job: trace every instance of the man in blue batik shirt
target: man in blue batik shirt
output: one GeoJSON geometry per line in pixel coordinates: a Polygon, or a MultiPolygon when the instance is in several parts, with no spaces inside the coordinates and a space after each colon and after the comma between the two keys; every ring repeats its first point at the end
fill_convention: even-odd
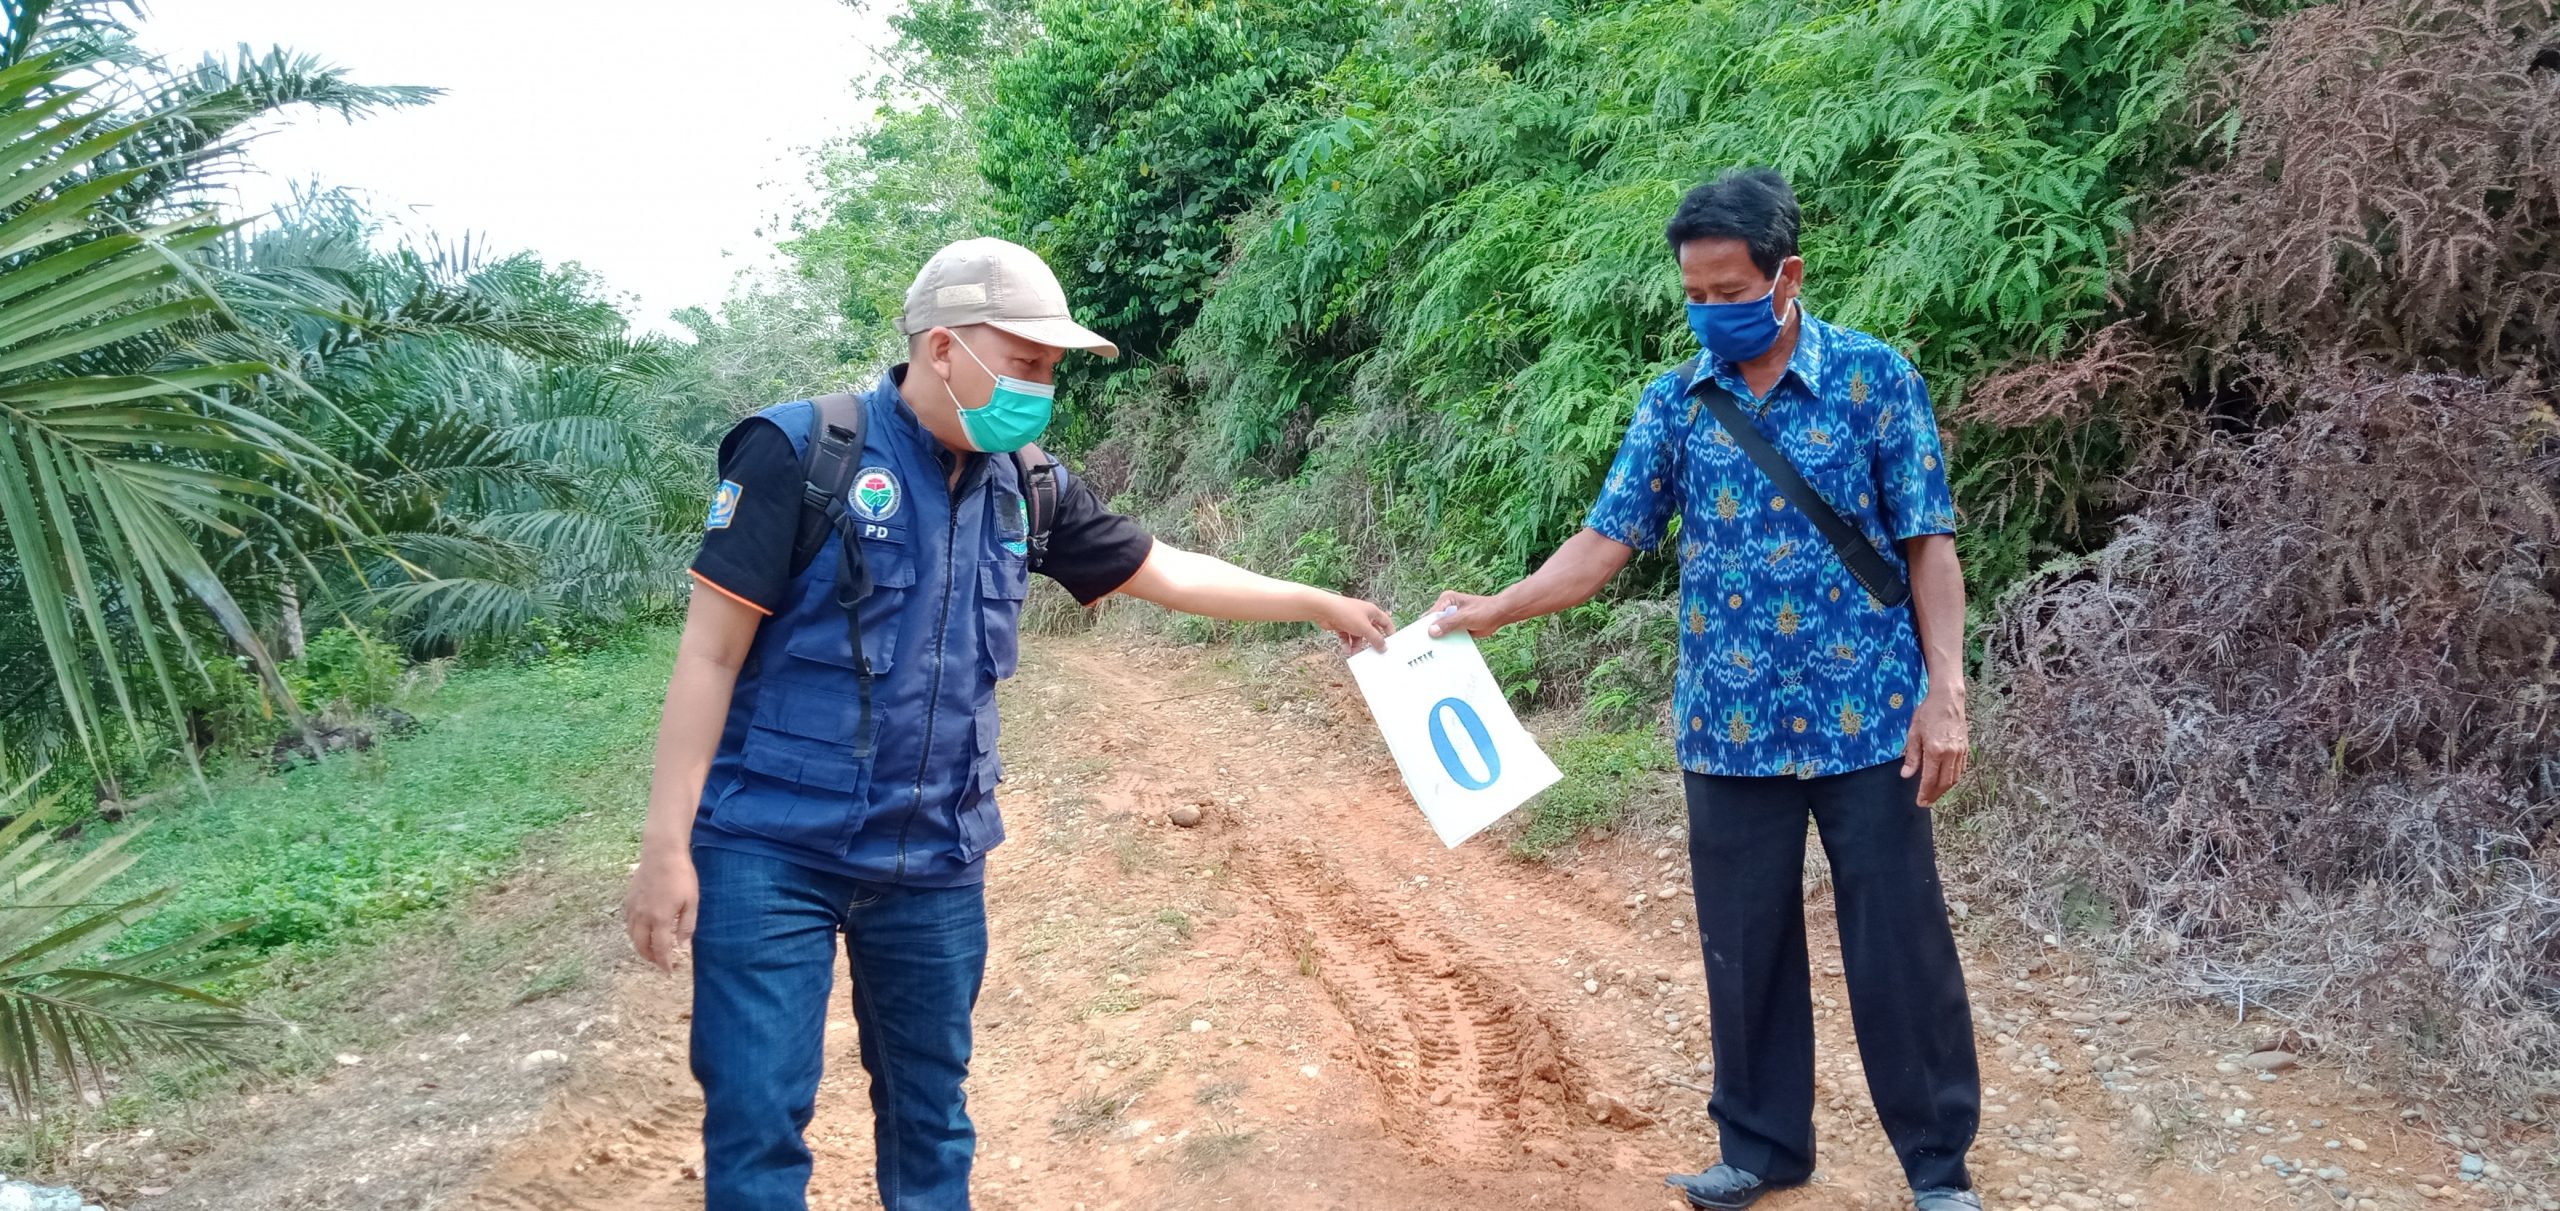
{"type": "Polygon", "coordinates": [[[1966,995],[1936,869],[1929,807],[1962,776],[1968,750],[1962,641],[1965,600],[1941,445],[1924,384],[1906,359],[1875,337],[1827,324],[1803,311],[1798,204],[1781,176],[1760,169],[1729,174],[1689,192],[1667,228],[1703,352],[1645,389],[1602,494],[1582,530],[1535,573],[1491,598],[1444,594],[1434,632],[1493,630],[1586,602],[1640,550],[1677,543],[1681,639],[1675,723],[1688,805],[1693,879],[1708,981],[1721,1164],[1670,1180],[1695,1208],[1735,1209],[1813,1176],[1814,1041],[1801,888],[1807,818],[1819,832],[1830,863],[1854,1025],[1875,1104],[1923,1211],[1978,1209],[1964,1161],[1979,1120],[1979,1081],[1966,995]],[[1700,401],[1716,385],[1730,392],[1759,431],[1910,586],[1908,605],[1889,605],[1867,591],[1812,521],[1766,477],[1700,401]]]}

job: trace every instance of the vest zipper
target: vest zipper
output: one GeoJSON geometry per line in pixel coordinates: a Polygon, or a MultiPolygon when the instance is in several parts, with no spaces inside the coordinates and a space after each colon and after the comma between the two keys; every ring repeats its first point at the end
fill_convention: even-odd
{"type": "Polygon", "coordinates": [[[949,608],[953,598],[960,499],[955,497],[950,501],[948,530],[945,549],[945,582],[937,623],[933,676],[931,680],[924,743],[910,809],[901,827],[898,850],[897,881],[903,884],[907,863],[907,842],[914,820],[921,810],[923,793],[931,765],[943,674],[947,659],[949,608]]]}

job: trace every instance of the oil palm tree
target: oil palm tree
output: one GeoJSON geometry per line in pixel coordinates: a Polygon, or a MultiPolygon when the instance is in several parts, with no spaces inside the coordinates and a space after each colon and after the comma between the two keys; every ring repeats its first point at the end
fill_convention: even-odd
{"type": "Polygon", "coordinates": [[[280,372],[265,348],[215,339],[240,325],[209,279],[203,257],[227,231],[200,203],[200,187],[248,121],[288,105],[315,105],[345,115],[426,99],[431,90],[365,88],[308,58],[277,50],[175,71],[132,50],[129,23],[139,6],[114,0],[0,0],[0,530],[0,592],[23,598],[26,608],[0,661],[0,684],[22,693],[44,690],[56,717],[94,754],[112,714],[141,745],[139,680],[174,715],[178,679],[204,662],[191,622],[206,620],[262,672],[279,701],[291,702],[237,595],[205,555],[289,515],[349,528],[336,502],[339,471],[327,454],[255,404],[243,385],[280,372]]]}
{"type": "Polygon", "coordinates": [[[470,245],[384,248],[377,222],[346,196],[321,191],[230,240],[212,261],[218,289],[244,324],[199,343],[198,354],[276,359],[282,370],[261,380],[261,414],[283,416],[348,472],[348,511],[364,528],[353,538],[314,518],[286,518],[286,531],[240,547],[217,568],[239,583],[275,579],[292,599],[428,648],[515,631],[536,620],[612,614],[633,599],[669,593],[682,581],[677,536],[698,521],[701,445],[673,433],[660,397],[669,388],[670,353],[659,343],[626,341],[622,316],[597,300],[577,273],[548,269],[529,254],[483,260],[470,245]]]}
{"type": "Polygon", "coordinates": [[[6,526],[15,577],[67,714],[84,741],[95,742],[101,682],[129,721],[136,712],[109,612],[127,620],[164,699],[175,702],[170,635],[191,660],[179,611],[186,601],[205,609],[241,649],[273,673],[244,613],[197,549],[199,533],[238,534],[244,519],[304,503],[221,467],[224,461],[262,463],[305,477],[327,473],[325,456],[279,423],[224,401],[219,389],[269,371],[265,363],[184,357],[179,334],[219,318],[220,306],[190,259],[223,233],[210,218],[191,214],[143,224],[109,215],[106,201],[142,182],[150,168],[91,171],[143,133],[146,125],[91,102],[85,90],[62,87],[71,66],[42,56],[0,70],[0,525],[6,526]]]}
{"type": "MultiPolygon", "coordinates": [[[[303,56],[249,53],[178,72],[138,59],[123,38],[134,7],[109,0],[0,0],[0,723],[28,696],[95,758],[117,719],[141,749],[145,716],[177,717],[181,686],[227,647],[252,661],[277,702],[292,703],[257,626],[304,585],[350,617],[391,621],[424,638],[498,630],[554,610],[592,611],[674,581],[700,459],[666,437],[649,394],[657,353],[623,343],[620,317],[527,257],[485,262],[470,250],[381,252],[347,215],[288,215],[244,231],[203,211],[201,185],[248,120],[288,104],[347,113],[423,99],[427,90],[361,88],[303,56]]],[[[167,893],[113,891],[129,831],[72,858],[10,794],[0,802],[0,1083],[21,1108],[52,1083],[95,1084],[103,1067],[147,1050],[214,1057],[252,1018],[203,989],[231,967],[225,928],[139,954],[110,958],[117,936],[160,906],[167,893]]]]}
{"type": "Polygon", "coordinates": [[[373,493],[412,483],[433,490],[430,511],[405,511],[409,524],[384,531],[384,546],[440,573],[422,578],[380,559],[358,591],[391,628],[419,643],[436,644],[511,632],[539,619],[612,618],[637,601],[673,599],[699,529],[700,487],[709,469],[704,449],[668,431],[648,348],[602,365],[543,365],[501,348],[466,346],[446,351],[414,385],[401,436],[384,447],[409,454],[415,465],[374,479],[373,493]]]}

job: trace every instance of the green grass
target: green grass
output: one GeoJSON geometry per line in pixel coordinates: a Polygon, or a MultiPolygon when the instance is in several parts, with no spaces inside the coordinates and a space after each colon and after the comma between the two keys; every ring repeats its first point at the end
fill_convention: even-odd
{"type": "Polygon", "coordinates": [[[1510,844],[1515,855],[1536,860],[1552,857],[1594,830],[1610,827],[1677,794],[1676,766],[1669,742],[1651,733],[1594,732],[1572,735],[1553,747],[1562,780],[1523,807],[1525,823],[1510,844]]]}
{"type": "Polygon", "coordinates": [[[518,667],[464,670],[410,707],[426,725],[420,734],[276,775],[248,765],[217,780],[211,802],[197,795],[172,800],[147,816],[148,828],[130,846],[139,859],[121,882],[125,890],[176,885],[169,907],[130,933],[125,944],[139,948],[244,916],[258,921],[243,940],[262,949],[325,949],[450,900],[516,862],[527,836],[589,810],[637,819],[644,810],[648,749],[672,656],[671,631],[631,636],[593,654],[518,667]]]}
{"type": "Polygon", "coordinates": [[[1099,1137],[1118,1125],[1122,1117],[1144,1094],[1152,1078],[1142,1073],[1116,1089],[1095,1088],[1070,1099],[1053,1115],[1051,1126],[1054,1137],[1063,1140],[1084,1140],[1099,1137]]]}
{"type": "MultiPolygon", "coordinates": [[[[295,1027],[245,1041],[246,1068],[187,1061],[148,1061],[129,1071],[103,1107],[69,1107],[0,1140],[0,1171],[77,1177],[76,1149],[97,1133],[220,1118],[224,1095],[331,1069],[338,1051],[368,1052],[415,1033],[464,1029],[515,1006],[567,995],[593,982],[599,967],[580,947],[633,851],[645,803],[651,739],[675,642],[672,630],[629,634],[592,653],[525,666],[466,669],[402,705],[426,724],[419,733],[278,775],[246,763],[213,772],[213,795],[172,795],[141,817],[122,891],[176,885],[168,909],[133,932],[133,945],[247,914],[264,920],[248,937],[271,958],[222,990],[295,1027]]],[[[109,835],[92,823],[81,845],[109,835]]]]}
{"type": "Polygon", "coordinates": [[[2075,877],[2067,880],[2063,885],[2058,907],[2059,923],[2064,933],[2076,937],[2100,937],[2114,930],[2118,917],[2114,905],[2107,895],[2085,879],[2075,877]]]}
{"type": "Polygon", "coordinates": [[[584,956],[570,955],[544,966],[530,977],[516,996],[516,1003],[524,1004],[560,995],[584,985],[589,973],[584,956]]]}

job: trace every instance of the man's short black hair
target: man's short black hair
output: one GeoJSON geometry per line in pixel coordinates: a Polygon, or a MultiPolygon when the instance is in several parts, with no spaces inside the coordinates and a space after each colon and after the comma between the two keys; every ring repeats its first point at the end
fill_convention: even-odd
{"type": "Polygon", "coordinates": [[[1771,168],[1750,168],[1729,171],[1688,191],[1666,228],[1666,237],[1676,257],[1680,246],[1701,239],[1729,238],[1744,241],[1755,267],[1774,279],[1785,259],[1797,255],[1801,212],[1794,194],[1783,176],[1771,168]]]}

